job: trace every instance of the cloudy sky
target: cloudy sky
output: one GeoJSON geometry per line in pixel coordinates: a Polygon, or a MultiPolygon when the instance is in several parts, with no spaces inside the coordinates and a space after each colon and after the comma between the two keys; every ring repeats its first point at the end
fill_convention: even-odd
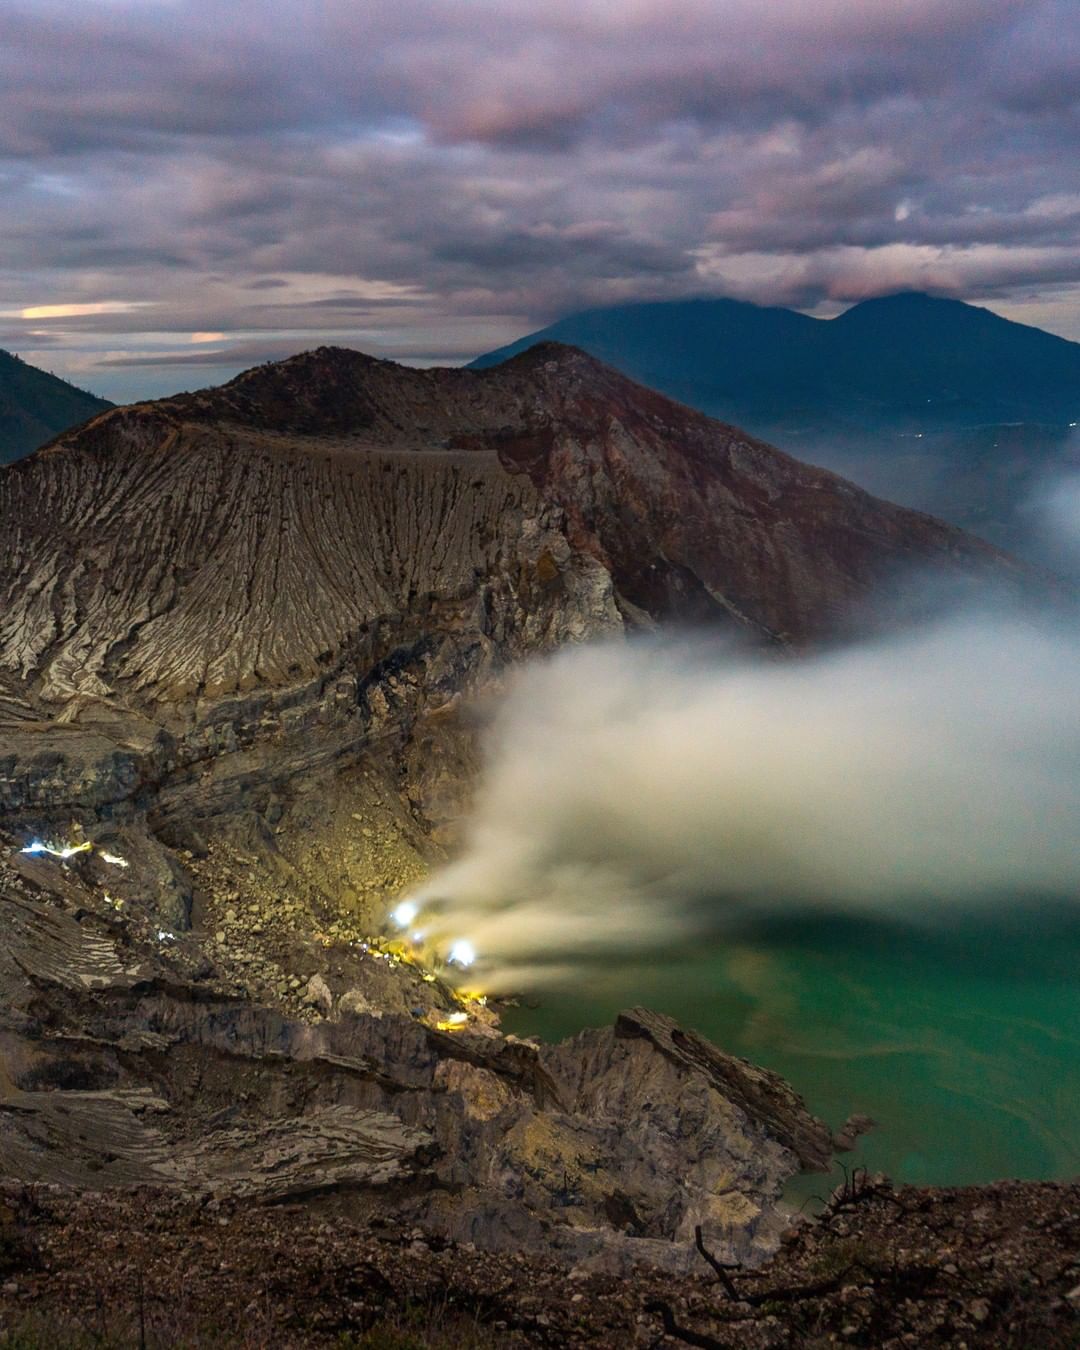
{"type": "Polygon", "coordinates": [[[858,298],[911,286],[956,295],[1080,340],[1080,32],[1074,0],[79,0],[4,0],[0,12],[0,345],[119,401],[217,382],[251,363],[330,340],[413,361],[460,361],[587,304],[704,294],[730,295],[830,314],[858,298]]]}

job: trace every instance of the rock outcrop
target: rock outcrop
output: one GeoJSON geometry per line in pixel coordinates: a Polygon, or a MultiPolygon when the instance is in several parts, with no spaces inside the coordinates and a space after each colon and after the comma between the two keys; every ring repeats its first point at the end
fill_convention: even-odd
{"type": "MultiPolygon", "coordinates": [[[[25,815],[108,810],[154,792],[159,813],[184,815],[200,793],[216,811],[268,774],[283,781],[330,765],[382,735],[412,738],[421,718],[452,711],[461,695],[490,681],[506,663],[553,646],[663,622],[718,623],[770,644],[799,644],[839,630],[906,569],[1015,581],[1023,574],[1007,557],[942,523],[872,498],[851,485],[636,385],[579,352],[549,344],[489,371],[410,370],[347,351],[323,349],[247,373],[220,389],[108,412],[0,475],[0,727],[0,809],[25,815]]],[[[440,774],[409,770],[417,801],[453,816],[440,774]]]]}
{"type": "MultiPolygon", "coordinates": [[[[347,1010],[337,1017],[293,1018],[223,988],[193,935],[165,934],[111,913],[91,877],[72,869],[53,879],[17,856],[0,867],[0,912],[7,937],[0,959],[0,1176],[98,1190],[146,1185],[219,1200],[332,1202],[338,1210],[393,1212],[448,1238],[484,1246],[547,1250],[610,1268],[644,1261],[683,1270],[693,1264],[693,1231],[699,1223],[738,1260],[753,1261],[771,1250],[784,1223],[777,1205],[783,1180],[801,1166],[826,1167],[832,1150],[829,1132],[779,1078],[721,1054],[665,1018],[639,1010],[624,1014],[615,1027],[551,1048],[502,1037],[483,1025],[451,1034],[407,1013],[347,1010]]],[[[332,996],[317,976],[320,1003],[332,996]]]]}

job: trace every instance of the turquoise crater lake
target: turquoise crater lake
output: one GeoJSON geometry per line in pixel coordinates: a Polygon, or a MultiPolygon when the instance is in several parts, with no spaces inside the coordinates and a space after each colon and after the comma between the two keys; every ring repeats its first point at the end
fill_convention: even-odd
{"type": "Polygon", "coordinates": [[[991,909],[918,925],[839,916],[778,918],[679,950],[587,966],[574,978],[503,1014],[505,1030],[552,1040],[610,1020],[620,1008],[641,1003],[670,1014],[727,1050],[782,1073],[834,1129],[852,1112],[866,1112],[879,1122],[847,1158],[904,1182],[953,1185],[1007,1178],[1064,1179],[1080,1174],[1080,910],[1074,905],[1043,905],[1010,910],[991,909]]]}

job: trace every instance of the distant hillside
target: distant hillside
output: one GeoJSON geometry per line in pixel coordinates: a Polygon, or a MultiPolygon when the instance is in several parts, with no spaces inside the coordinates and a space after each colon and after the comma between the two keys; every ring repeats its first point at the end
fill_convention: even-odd
{"type": "Polygon", "coordinates": [[[731,300],[643,303],[581,312],[476,360],[474,369],[494,365],[540,341],[555,340],[580,347],[637,379],[717,417],[751,429],[794,434],[878,430],[922,432],[1015,422],[1067,423],[1080,418],[1080,344],[1010,321],[976,306],[914,292],[861,302],[834,320],[818,320],[783,308],[766,308],[731,300]]]}
{"type": "Polygon", "coordinates": [[[494,365],[542,340],[574,344],[648,385],[854,479],[878,494],[939,515],[1005,546],[1051,562],[1027,505],[1048,480],[1080,468],[1080,345],[961,302],[914,292],[862,302],[833,320],[819,320],[788,310],[723,299],[633,304],[575,314],[473,362],[474,369],[494,365]]]}
{"type": "Polygon", "coordinates": [[[10,353],[0,351],[0,465],[19,459],[64,431],[113,406],[108,402],[76,387],[55,376],[30,365],[10,353]]]}

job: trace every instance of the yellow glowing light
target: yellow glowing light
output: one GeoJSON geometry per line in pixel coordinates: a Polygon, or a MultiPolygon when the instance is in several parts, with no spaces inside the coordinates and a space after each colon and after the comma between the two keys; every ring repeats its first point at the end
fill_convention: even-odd
{"type": "Polygon", "coordinates": [[[128,861],[122,857],[102,850],[100,855],[103,861],[109,864],[123,868],[127,868],[129,865],[128,861]]]}
{"type": "Polygon", "coordinates": [[[70,844],[58,846],[38,840],[34,840],[20,851],[26,854],[35,855],[45,853],[63,860],[67,859],[77,854],[88,851],[92,848],[92,842],[86,841],[77,845],[70,844]]]}
{"type": "Polygon", "coordinates": [[[446,1018],[439,1020],[436,1024],[436,1028],[443,1031],[453,1031],[462,1029],[468,1022],[468,1014],[464,1012],[455,1012],[450,1014],[446,1018]]]}

